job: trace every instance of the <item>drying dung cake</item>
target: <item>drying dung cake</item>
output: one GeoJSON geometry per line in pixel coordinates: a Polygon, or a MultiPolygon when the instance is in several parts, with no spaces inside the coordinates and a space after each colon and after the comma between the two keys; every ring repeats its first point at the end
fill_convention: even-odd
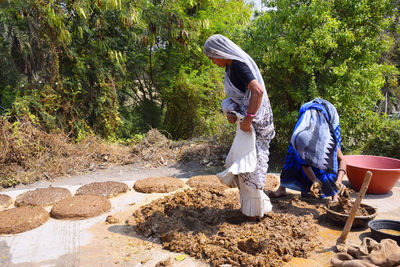
{"type": "Polygon", "coordinates": [[[0,210],[2,210],[6,208],[12,204],[12,198],[9,196],[5,194],[0,194],[0,210]]]}
{"type": "Polygon", "coordinates": [[[111,204],[108,198],[100,195],[79,195],[71,198],[65,199],[55,204],[51,209],[50,216],[57,219],[67,219],[71,220],[78,219],[84,219],[94,217],[110,210],[111,208],[111,204]]]}
{"type": "Polygon", "coordinates": [[[218,190],[223,190],[228,188],[229,187],[221,183],[220,179],[215,175],[201,175],[199,176],[194,176],[190,178],[187,182],[188,185],[193,188],[208,188],[208,189],[212,188],[218,190]]]}
{"type": "Polygon", "coordinates": [[[11,209],[0,211],[0,234],[14,234],[24,232],[38,227],[46,222],[49,218],[49,214],[43,207],[39,206],[25,206],[23,207],[13,208],[11,209]]]}
{"type": "Polygon", "coordinates": [[[22,194],[18,195],[15,201],[15,206],[19,207],[22,206],[47,206],[52,205],[57,202],[61,200],[72,196],[69,190],[65,188],[57,187],[50,187],[46,188],[40,188],[33,190],[28,191],[22,194]]]}
{"type": "Polygon", "coordinates": [[[136,181],[133,188],[137,191],[139,192],[146,193],[166,193],[171,192],[183,187],[185,183],[177,178],[167,177],[149,177],[151,178],[147,178],[140,180],[136,181]]]}
{"type": "Polygon", "coordinates": [[[128,191],[128,187],[125,183],[112,181],[109,181],[105,182],[95,182],[88,184],[85,185],[81,187],[77,190],[76,195],[101,195],[108,198],[114,197],[120,194],[125,193],[128,191]]]}

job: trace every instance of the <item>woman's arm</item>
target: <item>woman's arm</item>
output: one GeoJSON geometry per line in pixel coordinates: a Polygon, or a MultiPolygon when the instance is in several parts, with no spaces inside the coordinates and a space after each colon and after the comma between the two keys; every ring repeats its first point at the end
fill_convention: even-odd
{"type": "MultiPolygon", "coordinates": [[[[263,95],[263,90],[261,86],[258,81],[255,79],[248,84],[248,89],[250,90],[251,94],[248,108],[247,113],[252,114],[256,114],[257,111],[261,104],[263,95]]],[[[242,122],[240,124],[240,129],[247,132],[251,131],[251,125],[253,118],[251,117],[246,116],[242,122]]]]}
{"type": "Polygon", "coordinates": [[[337,181],[334,183],[338,186],[341,184],[345,174],[346,174],[346,172],[347,164],[341,151],[339,147],[337,147],[337,157],[339,164],[337,177],[337,181]]]}

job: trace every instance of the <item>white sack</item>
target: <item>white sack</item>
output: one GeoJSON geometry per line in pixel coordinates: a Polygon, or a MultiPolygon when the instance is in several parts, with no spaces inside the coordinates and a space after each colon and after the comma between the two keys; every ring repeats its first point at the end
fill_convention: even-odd
{"type": "Polygon", "coordinates": [[[255,132],[252,125],[251,128],[251,132],[245,132],[240,129],[240,123],[243,119],[243,115],[233,111],[229,111],[235,113],[238,119],[236,120],[237,128],[236,135],[233,142],[225,162],[225,166],[227,169],[217,174],[222,183],[232,187],[238,186],[233,178],[235,174],[236,175],[243,173],[251,172],[255,171],[257,163],[257,156],[255,144],[256,141],[255,132]]]}

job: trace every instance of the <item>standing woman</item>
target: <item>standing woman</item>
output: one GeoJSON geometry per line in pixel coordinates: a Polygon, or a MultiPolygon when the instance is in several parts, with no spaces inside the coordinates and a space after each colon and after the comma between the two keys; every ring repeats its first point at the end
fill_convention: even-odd
{"type": "Polygon", "coordinates": [[[271,211],[272,206],[268,197],[263,191],[264,186],[268,169],[269,151],[269,143],[275,134],[273,122],[273,116],[263,79],[257,66],[251,57],[233,42],[224,36],[217,34],[209,37],[204,46],[204,53],[211,59],[213,63],[221,67],[225,68],[224,91],[229,97],[222,102],[222,108],[226,114],[229,123],[233,123],[237,121],[237,116],[225,111],[229,110],[234,111],[244,116],[244,118],[240,123],[240,129],[245,132],[255,131],[256,165],[256,169],[252,172],[238,173],[237,178],[240,191],[241,210],[243,214],[253,221],[257,217],[263,217],[265,213],[271,211]]]}

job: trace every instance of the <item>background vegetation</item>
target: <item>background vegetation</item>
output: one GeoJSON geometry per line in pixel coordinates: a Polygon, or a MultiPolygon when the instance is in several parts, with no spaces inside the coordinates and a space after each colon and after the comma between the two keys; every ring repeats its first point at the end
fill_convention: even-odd
{"type": "MultiPolygon", "coordinates": [[[[0,112],[2,123],[15,132],[21,121],[29,121],[40,130],[50,134],[63,134],[78,144],[90,136],[98,136],[107,141],[127,143],[139,139],[150,129],[157,128],[172,139],[179,140],[197,137],[209,137],[225,146],[233,139],[234,127],[228,125],[220,110],[220,103],[223,98],[223,69],[216,67],[202,52],[202,45],[211,34],[220,33],[232,39],[252,56],[261,69],[273,109],[277,134],[271,148],[271,158],[278,166],[283,163],[285,151],[301,105],[316,97],[326,98],[336,106],[341,117],[343,151],[347,153],[364,153],[400,158],[399,127],[400,92],[398,84],[399,42],[399,1],[381,0],[326,0],[322,1],[296,0],[263,1],[266,8],[261,11],[252,10],[252,5],[243,0],[135,0],[62,1],[4,0],[0,2],[0,112]]],[[[5,139],[0,139],[0,145],[5,147],[5,139]]]]}

